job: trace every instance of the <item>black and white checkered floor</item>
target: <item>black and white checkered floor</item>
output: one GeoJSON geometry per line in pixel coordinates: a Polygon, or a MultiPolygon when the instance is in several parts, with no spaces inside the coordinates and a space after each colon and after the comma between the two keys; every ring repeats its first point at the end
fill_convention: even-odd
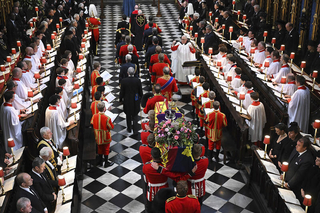
{"type": "MultiPolygon", "coordinates": [[[[127,133],[126,128],[125,114],[122,111],[122,106],[115,100],[112,111],[114,113],[120,113],[118,118],[115,121],[115,128],[111,131],[112,135],[111,151],[109,159],[115,163],[112,167],[106,168],[101,167],[93,168],[84,175],[82,196],[81,213],[89,213],[94,212],[109,213],[124,212],[137,213],[144,212],[144,202],[141,177],[142,167],[141,159],[138,151],[141,144],[140,135],[134,135],[127,133]]],[[[227,163],[227,164],[211,162],[205,176],[206,180],[206,193],[201,212],[245,213],[254,212],[259,212],[255,205],[244,177],[241,173],[233,164],[227,163]]],[[[104,12],[107,18],[103,20],[100,30],[100,40],[99,53],[101,54],[93,59],[101,62],[103,68],[107,69],[113,76],[109,85],[113,88],[113,93],[118,99],[119,93],[118,81],[119,67],[114,62],[115,49],[114,48],[114,41],[117,22],[121,21],[121,4],[117,5],[106,5],[104,12]]],[[[178,10],[174,4],[161,4],[162,18],[155,18],[156,22],[163,31],[162,36],[164,40],[164,45],[163,49],[170,57],[170,46],[173,40],[179,38],[181,34],[177,27],[178,10]]],[[[177,105],[185,110],[186,119],[192,120],[192,108],[189,96],[182,96],[181,100],[177,101],[177,105]]],[[[155,16],[158,8],[147,5],[141,5],[143,13],[148,16],[151,15],[155,16]]],[[[142,70],[142,81],[146,80],[146,76],[147,70],[142,70]]],[[[143,52],[141,52],[141,64],[144,63],[143,52]]],[[[100,13],[100,7],[96,8],[100,13]]],[[[220,154],[220,160],[224,156],[220,154]]],[[[147,87],[144,82],[143,87],[147,87]]],[[[186,88],[180,89],[186,91],[186,88]]],[[[142,116],[147,117],[144,113],[142,116]]]]}

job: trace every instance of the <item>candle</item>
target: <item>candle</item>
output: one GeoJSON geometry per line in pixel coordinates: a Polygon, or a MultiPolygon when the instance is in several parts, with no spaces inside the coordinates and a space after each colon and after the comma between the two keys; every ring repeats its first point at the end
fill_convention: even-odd
{"type": "Polygon", "coordinates": [[[86,38],[84,38],[83,37],[82,42],[86,42],[86,38]]]}
{"type": "Polygon", "coordinates": [[[33,17],[33,22],[36,22],[37,20],[37,18],[35,17],[33,17]]]}
{"type": "Polygon", "coordinates": [[[40,77],[39,71],[38,73],[37,71],[34,75],[35,80],[36,79],[39,79],[40,77]]]}
{"type": "Polygon", "coordinates": [[[241,13],[241,11],[239,9],[237,12],[237,15],[240,15],[241,13]]]}
{"type": "Polygon", "coordinates": [[[51,34],[51,39],[54,40],[55,38],[55,34],[51,34]]]}
{"type": "Polygon", "coordinates": [[[83,54],[79,54],[79,60],[82,60],[83,58],[83,54]]]}
{"type": "Polygon", "coordinates": [[[251,48],[250,53],[253,54],[255,53],[255,48],[251,48]]]}
{"type": "Polygon", "coordinates": [[[76,70],[78,74],[79,73],[82,71],[81,68],[78,67],[76,70]]]}
{"type": "Polygon", "coordinates": [[[283,76],[281,78],[281,84],[285,84],[286,82],[286,78],[287,77],[283,76]]]}
{"type": "Polygon", "coordinates": [[[290,59],[294,59],[295,57],[295,53],[293,52],[291,52],[290,57],[290,59]]]}
{"type": "Polygon", "coordinates": [[[56,27],[58,30],[60,27],[60,26],[57,22],[56,27]]]}
{"type": "Polygon", "coordinates": [[[225,24],[222,24],[222,29],[225,29],[225,24]]]}
{"type": "Polygon", "coordinates": [[[230,33],[233,32],[233,26],[231,26],[230,25],[229,30],[230,33]]]}
{"type": "Polygon", "coordinates": [[[309,194],[305,195],[303,202],[303,205],[307,207],[310,206],[311,206],[312,202],[310,201],[312,201],[311,197],[312,199],[311,195],[307,195],[309,194]]]}
{"type": "Polygon", "coordinates": [[[267,37],[268,33],[268,31],[264,31],[263,36],[263,37],[267,37]]]}
{"type": "Polygon", "coordinates": [[[7,56],[7,61],[9,64],[12,60],[10,56],[7,56]]]}
{"type": "Polygon", "coordinates": [[[70,154],[69,148],[67,147],[63,147],[63,155],[65,156],[69,156],[70,154]]]}
{"type": "Polygon", "coordinates": [[[227,81],[230,82],[232,81],[232,76],[230,75],[227,76],[227,81]]]}
{"type": "Polygon", "coordinates": [[[12,54],[16,54],[16,49],[14,48],[12,48],[12,54]]]}
{"type": "Polygon", "coordinates": [[[66,182],[64,176],[60,175],[58,177],[58,185],[61,187],[66,185],[66,182]]]}
{"type": "Polygon", "coordinates": [[[237,3],[235,2],[237,1],[233,0],[232,3],[234,5],[237,3]]]}
{"type": "Polygon", "coordinates": [[[59,17],[59,22],[62,22],[63,21],[62,17],[59,17]]]}
{"type": "Polygon", "coordinates": [[[302,61],[301,64],[301,68],[305,68],[306,66],[306,61],[302,61]]]}
{"type": "Polygon", "coordinates": [[[51,45],[49,44],[47,44],[47,50],[51,50],[51,45]]]}
{"type": "Polygon", "coordinates": [[[271,43],[274,44],[276,43],[276,38],[272,38],[272,39],[271,43]]]}
{"type": "Polygon", "coordinates": [[[265,61],[264,66],[264,67],[268,68],[266,67],[269,67],[269,61],[265,61]]]}
{"type": "Polygon", "coordinates": [[[0,178],[1,180],[4,175],[3,169],[4,168],[0,167],[0,178]]]}
{"type": "Polygon", "coordinates": [[[245,13],[243,16],[243,20],[246,20],[247,17],[245,13]]]}
{"type": "Polygon", "coordinates": [[[213,53],[213,48],[209,48],[208,53],[211,54],[213,53]]]}
{"type": "Polygon", "coordinates": [[[0,70],[3,72],[6,70],[4,65],[0,65],[0,70]]]}
{"type": "Polygon", "coordinates": [[[283,51],[285,50],[285,45],[281,45],[280,50],[283,51]]]}
{"type": "Polygon", "coordinates": [[[47,63],[47,61],[45,57],[42,57],[40,60],[41,63],[43,64],[47,63]]]}
{"type": "Polygon", "coordinates": [[[314,70],[312,74],[313,79],[314,78],[317,78],[318,74],[318,71],[314,70]]]}
{"type": "Polygon", "coordinates": [[[82,42],[81,44],[81,48],[85,48],[85,43],[82,42]]]}
{"type": "Polygon", "coordinates": [[[86,30],[84,30],[84,34],[88,34],[88,31],[86,30]]]}
{"type": "Polygon", "coordinates": [[[9,138],[7,139],[8,145],[8,147],[12,147],[11,148],[15,146],[15,144],[13,138],[9,138]]]}
{"type": "Polygon", "coordinates": [[[239,99],[241,100],[245,100],[245,93],[241,92],[239,95],[239,99]]]}
{"type": "Polygon", "coordinates": [[[71,108],[76,109],[77,107],[77,103],[76,102],[72,102],[71,104],[71,108]]]}
{"type": "Polygon", "coordinates": [[[21,47],[21,42],[19,41],[17,41],[17,46],[20,47],[21,47]]]}
{"type": "Polygon", "coordinates": [[[57,33],[56,30],[55,32],[54,30],[53,33],[56,37],[57,33]]]}
{"type": "Polygon", "coordinates": [[[86,21],[85,26],[87,29],[89,26],[89,25],[86,21]]]}
{"type": "Polygon", "coordinates": [[[221,63],[223,63],[221,61],[217,61],[217,66],[220,67],[221,67],[221,63]]]}
{"type": "Polygon", "coordinates": [[[239,36],[239,42],[243,42],[243,36],[239,36]]]}
{"type": "Polygon", "coordinates": [[[203,37],[201,37],[201,42],[202,44],[205,43],[205,38],[203,37]]]}
{"type": "Polygon", "coordinates": [[[210,11],[209,14],[209,16],[212,16],[212,11],[210,11]]]}
{"type": "Polygon", "coordinates": [[[320,120],[315,120],[313,124],[313,128],[315,129],[319,129],[320,127],[320,120]]]}
{"type": "Polygon", "coordinates": [[[216,24],[219,20],[219,18],[217,16],[215,19],[216,24]]]}
{"type": "Polygon", "coordinates": [[[190,26],[190,31],[193,31],[193,26],[190,26]]]}
{"type": "Polygon", "coordinates": [[[283,162],[281,168],[282,173],[283,172],[287,172],[288,170],[288,162],[283,162]]]}
{"type": "Polygon", "coordinates": [[[197,38],[198,37],[198,33],[195,33],[194,37],[197,38]]]}
{"type": "Polygon", "coordinates": [[[28,90],[28,97],[33,97],[33,93],[32,90],[28,90]]]}

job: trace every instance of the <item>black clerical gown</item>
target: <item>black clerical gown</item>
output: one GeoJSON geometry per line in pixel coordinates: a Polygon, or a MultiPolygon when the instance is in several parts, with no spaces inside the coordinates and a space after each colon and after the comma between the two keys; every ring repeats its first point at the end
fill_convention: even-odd
{"type": "Polygon", "coordinates": [[[285,53],[289,55],[290,55],[291,52],[296,52],[298,47],[299,39],[299,33],[297,32],[295,28],[293,28],[291,32],[287,32],[285,39],[285,53]]]}
{"type": "Polygon", "coordinates": [[[276,47],[278,49],[280,49],[280,46],[285,43],[284,41],[286,34],[286,30],[284,29],[279,30],[275,31],[274,36],[272,37],[276,38],[275,48],[276,47]]]}
{"type": "Polygon", "coordinates": [[[144,15],[142,13],[141,15],[137,15],[133,21],[132,19],[132,32],[134,35],[135,45],[137,49],[138,50],[142,50],[143,42],[142,37],[143,39],[144,28],[146,23],[146,19],[144,15]]]}
{"type": "Polygon", "coordinates": [[[127,117],[128,116],[134,116],[138,114],[140,110],[140,102],[143,95],[141,83],[140,79],[133,77],[128,77],[121,80],[120,101],[124,100],[123,101],[123,109],[127,117]]]}

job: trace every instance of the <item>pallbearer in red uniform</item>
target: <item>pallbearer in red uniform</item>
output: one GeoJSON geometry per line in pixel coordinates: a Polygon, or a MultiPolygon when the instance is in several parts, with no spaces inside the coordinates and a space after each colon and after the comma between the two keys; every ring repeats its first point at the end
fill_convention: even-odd
{"type": "Polygon", "coordinates": [[[111,131],[114,127],[114,126],[110,117],[109,117],[104,113],[106,110],[104,102],[101,102],[97,104],[98,111],[100,112],[92,116],[91,123],[93,125],[95,138],[96,142],[98,146],[99,162],[100,160],[99,165],[102,166],[102,155],[104,155],[105,166],[104,164],[105,168],[113,165],[115,163],[108,161],[109,150],[110,151],[111,136],[110,129],[111,131]]]}
{"type": "Polygon", "coordinates": [[[95,101],[94,99],[93,102],[91,104],[90,108],[92,112],[92,115],[94,115],[98,113],[99,113],[99,111],[97,107],[97,104],[101,102],[101,92],[97,91],[96,93],[95,91],[94,97],[95,101]]]}
{"type": "Polygon", "coordinates": [[[179,181],[177,184],[177,195],[166,200],[165,208],[165,212],[168,213],[200,213],[200,204],[196,196],[192,195],[187,195],[188,187],[186,181],[179,181]]]}
{"type": "Polygon", "coordinates": [[[87,21],[89,25],[89,31],[92,32],[91,43],[91,47],[93,48],[95,56],[96,54],[97,56],[97,52],[99,40],[99,25],[101,25],[100,18],[96,18],[97,16],[97,12],[96,8],[94,4],[90,4],[89,9],[89,13],[90,17],[87,17],[87,21]]]}
{"type": "Polygon", "coordinates": [[[163,75],[163,69],[166,67],[170,68],[170,65],[164,62],[164,54],[160,53],[158,57],[159,61],[159,62],[154,64],[152,68],[151,77],[151,81],[152,83],[156,83],[158,78],[162,77],[163,75]]]}
{"type": "MultiPolygon", "coordinates": [[[[191,92],[191,99],[193,108],[193,112],[194,112],[197,102],[196,94],[197,88],[196,86],[191,92]]],[[[202,76],[200,76],[199,81],[200,85],[197,86],[203,86],[201,85],[205,82],[205,78],[202,76]]]]}
{"type": "MultiPolygon", "coordinates": [[[[144,126],[146,127],[146,131],[142,131],[141,134],[141,140],[142,144],[148,145],[147,139],[149,135],[153,133],[154,128],[155,124],[155,121],[154,120],[150,120],[148,125],[144,126]]],[[[148,114],[152,111],[154,112],[154,110],[150,110],[148,114]]]]}
{"type": "Polygon", "coordinates": [[[151,153],[151,151],[154,146],[155,141],[155,137],[153,133],[151,133],[147,138],[147,143],[149,144],[145,145],[147,144],[142,144],[139,149],[140,156],[143,164],[144,164],[152,160],[151,153]]]}
{"type": "Polygon", "coordinates": [[[96,82],[96,78],[99,77],[100,77],[100,73],[99,72],[101,68],[101,64],[98,62],[94,62],[93,66],[94,68],[94,69],[91,74],[90,78],[91,80],[91,85],[92,87],[96,85],[97,85],[96,82]]]}
{"type": "Polygon", "coordinates": [[[212,158],[214,146],[216,147],[216,154],[215,159],[218,163],[219,159],[218,155],[220,151],[221,146],[222,130],[222,129],[227,126],[227,120],[225,114],[219,111],[220,103],[216,100],[213,105],[214,107],[214,111],[206,115],[205,120],[207,124],[206,129],[207,127],[207,132],[206,136],[208,140],[208,156],[209,160],[212,160],[212,158]]]}
{"type": "MultiPolygon", "coordinates": [[[[205,127],[204,118],[205,118],[204,111],[205,108],[209,108],[212,109],[213,107],[214,99],[216,96],[215,92],[211,91],[210,90],[208,98],[210,99],[210,100],[202,104],[201,108],[200,109],[199,115],[200,123],[200,127],[205,127]]],[[[206,132],[206,129],[205,130],[206,132]]]]}
{"type": "Polygon", "coordinates": [[[156,102],[160,102],[165,100],[165,97],[162,96],[161,91],[161,86],[158,84],[156,84],[154,88],[155,93],[153,97],[148,99],[147,104],[146,102],[146,106],[143,111],[146,115],[149,111],[150,110],[154,110],[154,109],[156,102]]]}
{"type": "Polygon", "coordinates": [[[162,95],[166,97],[166,99],[171,101],[173,91],[174,92],[178,92],[178,88],[177,85],[175,78],[174,78],[170,76],[170,71],[169,67],[164,67],[163,70],[164,76],[158,78],[157,83],[161,85],[161,91],[162,95]]]}
{"type": "Polygon", "coordinates": [[[195,175],[188,179],[188,194],[190,194],[194,195],[198,198],[200,205],[202,205],[203,197],[205,194],[205,179],[204,177],[208,167],[209,162],[207,157],[203,156],[204,157],[201,157],[202,151],[202,144],[195,144],[193,147],[192,151],[193,157],[197,165],[197,170],[195,171],[195,175]]]}

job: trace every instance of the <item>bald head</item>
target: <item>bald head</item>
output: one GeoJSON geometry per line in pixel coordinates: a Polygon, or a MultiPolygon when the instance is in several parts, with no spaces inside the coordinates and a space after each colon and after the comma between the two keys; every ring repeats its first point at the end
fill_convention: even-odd
{"type": "Polygon", "coordinates": [[[32,55],[33,53],[33,48],[31,47],[27,47],[25,51],[27,55],[32,55]]]}
{"type": "Polygon", "coordinates": [[[12,72],[13,77],[18,78],[20,78],[22,74],[22,70],[18,67],[15,67],[12,72]]]}
{"type": "Polygon", "coordinates": [[[156,46],[156,50],[155,48],[156,53],[159,53],[157,54],[161,53],[162,49],[161,46],[156,46]]]}

